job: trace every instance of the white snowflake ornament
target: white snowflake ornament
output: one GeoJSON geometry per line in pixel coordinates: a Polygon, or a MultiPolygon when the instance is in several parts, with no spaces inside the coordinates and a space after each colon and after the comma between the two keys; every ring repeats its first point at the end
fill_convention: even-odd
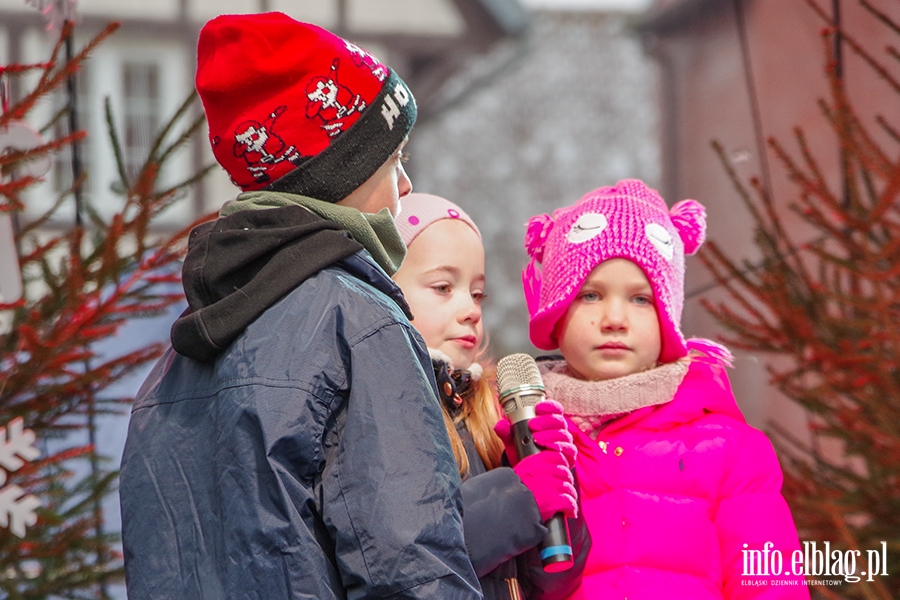
{"type": "MultiPolygon", "coordinates": [[[[5,470],[0,470],[0,485],[6,482],[6,471],[12,472],[21,468],[24,464],[40,457],[41,453],[33,444],[36,438],[33,431],[24,428],[24,421],[20,416],[7,423],[7,427],[0,427],[0,466],[5,470]]],[[[33,526],[37,520],[36,509],[42,505],[41,501],[33,495],[25,495],[23,489],[15,484],[0,488],[0,526],[7,527],[17,536],[24,537],[26,532],[26,526],[33,526]]]]}

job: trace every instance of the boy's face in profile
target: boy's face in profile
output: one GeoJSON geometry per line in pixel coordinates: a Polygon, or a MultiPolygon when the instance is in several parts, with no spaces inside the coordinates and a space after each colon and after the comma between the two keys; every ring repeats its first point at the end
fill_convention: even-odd
{"type": "Polygon", "coordinates": [[[386,207],[395,219],[399,213],[400,207],[399,199],[412,192],[412,185],[403,165],[406,159],[403,150],[406,144],[405,139],[398,148],[378,170],[358,188],[343,200],[336,203],[340,205],[353,207],[364,213],[375,214],[386,207]]]}
{"type": "Polygon", "coordinates": [[[652,368],[656,365],[661,349],[661,333],[652,289],[643,270],[630,260],[618,258],[603,262],[592,270],[565,314],[555,328],[560,350],[574,375],[583,380],[605,380],[625,376],[652,368]]]}

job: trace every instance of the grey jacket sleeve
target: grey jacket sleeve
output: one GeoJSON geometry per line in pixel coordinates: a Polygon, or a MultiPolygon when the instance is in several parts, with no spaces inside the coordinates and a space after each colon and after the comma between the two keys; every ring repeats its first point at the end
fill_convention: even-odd
{"type": "Polygon", "coordinates": [[[333,415],[334,424],[327,428],[323,445],[326,457],[321,483],[321,504],[325,523],[334,541],[334,558],[350,600],[374,598],[472,600],[481,599],[480,587],[465,550],[462,529],[459,478],[438,403],[433,390],[430,361],[409,327],[395,322],[370,330],[358,339],[348,339],[347,396],[333,415]]]}
{"type": "Polygon", "coordinates": [[[472,563],[478,576],[482,577],[504,563],[538,544],[548,531],[541,523],[539,510],[532,494],[510,467],[499,467],[468,478],[462,483],[462,494],[464,510],[464,528],[466,543],[472,563]]]}

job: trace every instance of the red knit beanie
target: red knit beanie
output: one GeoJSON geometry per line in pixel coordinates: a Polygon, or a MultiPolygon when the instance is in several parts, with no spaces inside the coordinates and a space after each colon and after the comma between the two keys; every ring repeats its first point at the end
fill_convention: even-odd
{"type": "Polygon", "coordinates": [[[246,191],[264,189],[294,193],[330,202],[340,202],[369,178],[396,151],[416,120],[416,103],[407,86],[395,73],[364,50],[317,26],[297,21],[280,12],[221,16],[206,23],[199,35],[196,83],[206,113],[213,154],[237,186],[246,191]]]}

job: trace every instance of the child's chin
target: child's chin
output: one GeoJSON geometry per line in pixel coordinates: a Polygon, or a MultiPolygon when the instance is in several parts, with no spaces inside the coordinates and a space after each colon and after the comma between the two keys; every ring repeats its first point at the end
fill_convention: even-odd
{"type": "Polygon", "coordinates": [[[588,372],[584,374],[586,379],[593,381],[602,381],[614,379],[626,376],[632,374],[634,371],[623,366],[617,365],[610,365],[612,366],[595,367],[590,369],[586,369],[588,372]]]}
{"type": "Polygon", "coordinates": [[[462,351],[456,346],[449,348],[440,348],[450,358],[455,369],[468,369],[471,365],[474,359],[474,352],[471,353],[462,351]]]}

